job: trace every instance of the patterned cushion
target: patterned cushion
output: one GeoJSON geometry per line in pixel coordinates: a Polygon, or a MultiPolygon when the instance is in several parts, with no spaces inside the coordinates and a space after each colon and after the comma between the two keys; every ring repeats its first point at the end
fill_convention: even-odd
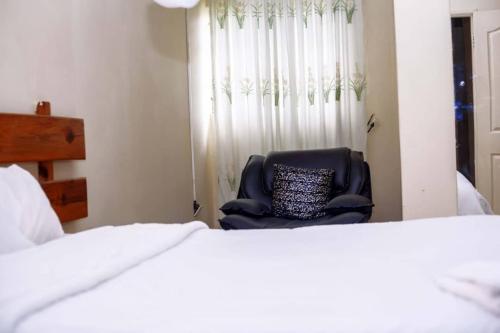
{"type": "Polygon", "coordinates": [[[323,209],[330,199],[331,193],[334,170],[328,169],[309,169],[292,167],[283,165],[275,164],[273,171],[273,187],[272,210],[274,216],[302,219],[311,219],[320,217],[325,215],[323,209]]]}

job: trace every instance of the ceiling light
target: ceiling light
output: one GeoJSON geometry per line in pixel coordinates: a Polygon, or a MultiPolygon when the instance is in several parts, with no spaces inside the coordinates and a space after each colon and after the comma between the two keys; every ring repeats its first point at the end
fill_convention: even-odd
{"type": "Polygon", "coordinates": [[[199,1],[200,0],[154,0],[156,3],[164,7],[171,8],[191,8],[195,6],[199,1]]]}

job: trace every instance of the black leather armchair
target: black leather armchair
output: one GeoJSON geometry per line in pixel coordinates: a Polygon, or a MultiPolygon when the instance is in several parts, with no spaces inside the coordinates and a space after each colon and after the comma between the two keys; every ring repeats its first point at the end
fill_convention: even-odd
{"type": "Polygon", "coordinates": [[[220,207],[226,216],[220,220],[221,228],[226,229],[288,228],[294,228],[303,226],[358,223],[368,221],[372,212],[370,171],[368,164],[364,161],[362,152],[351,151],[347,148],[294,151],[271,152],[266,156],[253,155],[249,159],[242,173],[241,181],[237,199],[231,201],[220,207]],[[272,216],[272,210],[273,168],[274,164],[281,164],[295,167],[335,169],[332,187],[333,198],[325,208],[326,215],[312,220],[296,220],[272,216]]]}

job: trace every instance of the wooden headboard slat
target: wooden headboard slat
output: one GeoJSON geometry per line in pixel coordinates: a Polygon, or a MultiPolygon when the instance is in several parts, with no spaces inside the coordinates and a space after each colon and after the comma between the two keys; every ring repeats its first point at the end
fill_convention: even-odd
{"type": "Polygon", "coordinates": [[[45,116],[2,113],[0,116],[0,163],[39,162],[61,160],[85,160],[84,123],[82,119],[45,116]]]}
{"type": "Polygon", "coordinates": [[[87,203],[87,195],[86,178],[80,178],[76,179],[59,181],[52,181],[40,183],[60,220],[63,223],[78,219],[83,218],[88,216],[87,203]]]}
{"type": "MultiPolygon", "coordinates": [[[[40,181],[52,181],[54,178],[54,165],[52,161],[42,161],[38,163],[38,177],[40,181]]],[[[48,102],[38,102],[36,108],[36,115],[51,116],[51,104],[48,102]]]]}

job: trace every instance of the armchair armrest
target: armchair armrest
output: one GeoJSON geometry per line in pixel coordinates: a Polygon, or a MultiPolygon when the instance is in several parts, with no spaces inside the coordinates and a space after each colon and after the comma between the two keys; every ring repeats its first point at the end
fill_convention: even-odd
{"type": "Polygon", "coordinates": [[[265,216],[271,214],[271,208],[261,202],[254,199],[236,199],[228,202],[223,205],[220,209],[225,215],[237,214],[255,216],[265,216]]]}
{"type": "Polygon", "coordinates": [[[354,194],[344,194],[336,197],[329,201],[327,205],[325,206],[324,211],[333,214],[340,214],[348,212],[359,212],[365,214],[371,213],[372,208],[374,205],[371,200],[366,197],[360,195],[354,194]]]}

